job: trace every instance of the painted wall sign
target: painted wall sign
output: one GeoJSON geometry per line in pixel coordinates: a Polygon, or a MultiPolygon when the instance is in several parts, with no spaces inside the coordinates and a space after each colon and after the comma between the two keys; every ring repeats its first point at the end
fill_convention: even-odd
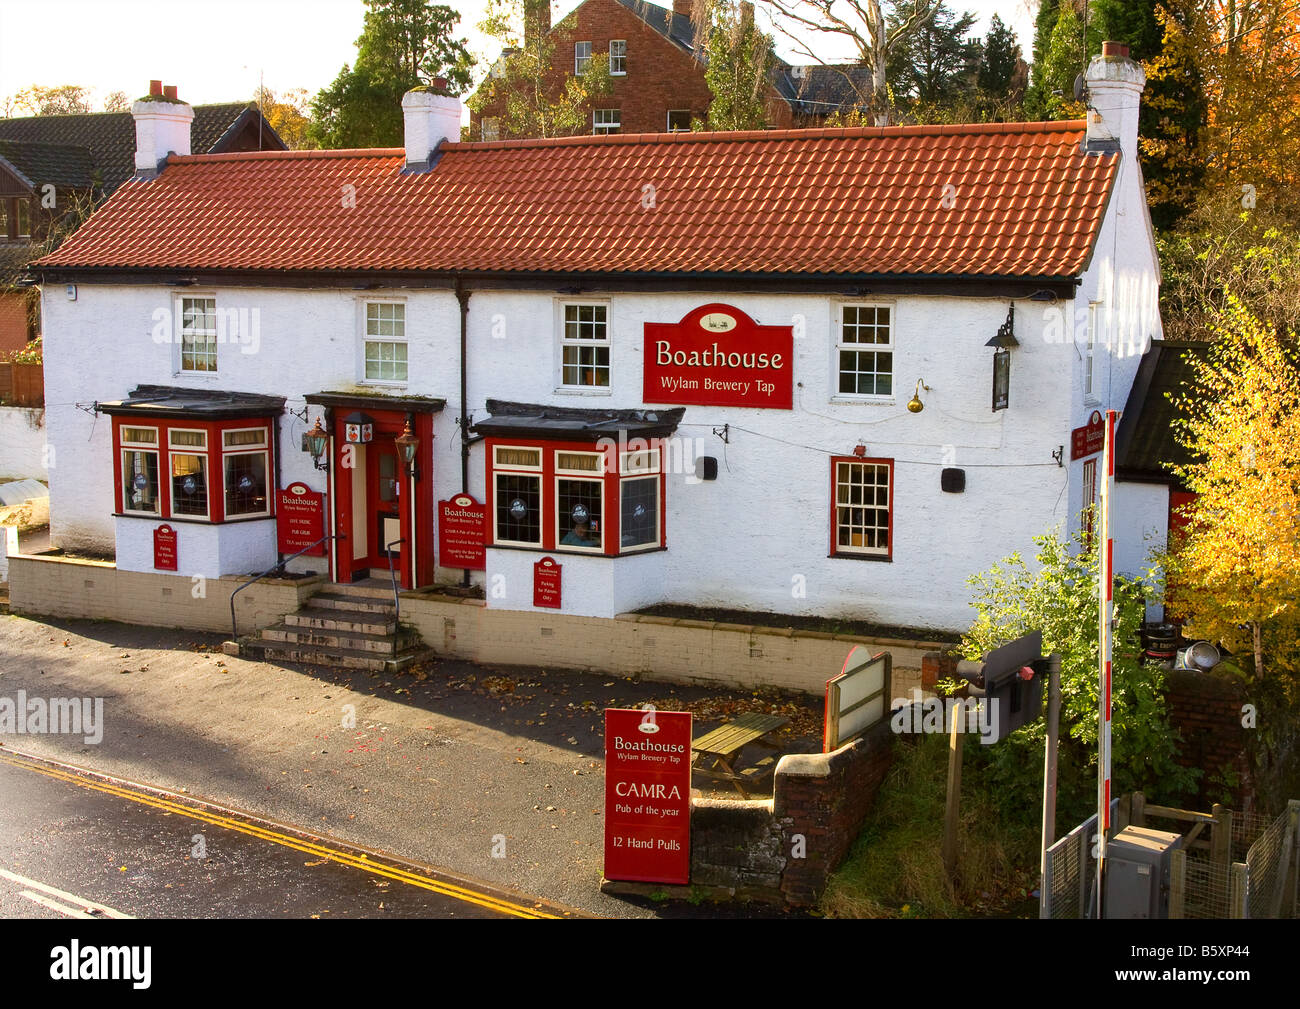
{"type": "Polygon", "coordinates": [[[562,566],[549,556],[541,559],[534,564],[534,595],[533,606],[538,607],[561,609],[561,574],[562,566]]]}
{"type": "Polygon", "coordinates": [[[686,885],[690,878],[690,807],[692,716],[688,713],[625,709],[605,709],[605,818],[604,877],[611,879],[686,885]]]}
{"type": "Polygon", "coordinates": [[[793,408],[793,326],[759,325],[739,309],[721,304],[708,304],[695,309],[677,323],[645,323],[644,336],[643,402],[786,409],[793,408]]]}
{"type": "Polygon", "coordinates": [[[154,529],[153,536],[154,568],[159,570],[178,571],[178,561],[177,533],[171,526],[165,524],[154,529]]]}
{"type": "MultiPolygon", "coordinates": [[[[325,512],[323,493],[312,491],[300,482],[278,491],[277,526],[277,549],[282,553],[295,553],[310,546],[324,536],[325,512]]],[[[307,556],[323,556],[325,552],[325,543],[306,551],[307,556]]]]}
{"type": "Polygon", "coordinates": [[[463,494],[439,502],[439,546],[440,562],[443,566],[474,570],[486,570],[486,509],[484,504],[477,502],[471,495],[463,494]]]}
{"type": "Polygon", "coordinates": [[[1071,457],[1072,461],[1101,452],[1104,446],[1105,426],[1103,418],[1099,411],[1093,410],[1088,423],[1084,426],[1073,429],[1071,440],[1071,457]]]}
{"type": "Polygon", "coordinates": [[[346,423],[345,428],[345,442],[356,444],[365,444],[373,441],[373,423],[346,423]]]}

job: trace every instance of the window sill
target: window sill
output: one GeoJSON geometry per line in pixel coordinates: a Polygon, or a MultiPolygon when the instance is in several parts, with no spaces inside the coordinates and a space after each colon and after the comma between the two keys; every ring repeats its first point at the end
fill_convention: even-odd
{"type": "Polygon", "coordinates": [[[641,555],[668,551],[666,546],[636,548],[630,548],[618,554],[599,553],[582,551],[558,547],[553,549],[531,546],[522,546],[488,543],[486,549],[518,551],[548,555],[583,556],[612,560],[641,555]]]}
{"type": "Polygon", "coordinates": [[[611,396],[613,391],[608,387],[558,387],[554,389],[554,395],[585,396],[611,396]]]}
{"type": "Polygon", "coordinates": [[[223,378],[223,373],[216,371],[175,371],[172,378],[179,379],[189,379],[212,380],[217,381],[223,378]]]}
{"type": "Polygon", "coordinates": [[[399,389],[406,389],[409,385],[409,381],[395,381],[368,379],[360,379],[357,384],[361,386],[368,387],[399,389]]]}
{"type": "Polygon", "coordinates": [[[874,554],[838,552],[833,552],[827,555],[829,559],[848,559],[866,561],[892,563],[892,556],[888,555],[874,554]]]}
{"type": "Polygon", "coordinates": [[[862,395],[858,396],[846,394],[836,394],[829,399],[830,404],[840,405],[897,406],[897,399],[893,395],[885,396],[868,396],[862,395]]]}
{"type": "Polygon", "coordinates": [[[262,521],[274,521],[276,516],[268,515],[245,516],[234,518],[228,518],[218,522],[210,519],[181,516],[162,516],[143,513],[115,512],[113,518],[138,519],[151,522],[182,523],[216,527],[262,521]]]}

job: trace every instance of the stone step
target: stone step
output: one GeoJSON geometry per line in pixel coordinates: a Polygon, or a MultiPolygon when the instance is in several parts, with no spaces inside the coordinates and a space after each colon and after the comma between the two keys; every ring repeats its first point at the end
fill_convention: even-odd
{"type": "MultiPolygon", "coordinates": [[[[382,579],[383,585],[351,583],[332,583],[325,591],[331,594],[347,595],[358,598],[377,599],[385,599],[391,603],[393,598],[393,591],[386,570],[382,579]]],[[[399,592],[403,590],[399,586],[399,592]]]]}
{"type": "Polygon", "coordinates": [[[333,608],[317,608],[309,605],[295,613],[285,614],[284,621],[288,626],[320,630],[381,635],[392,634],[396,629],[396,623],[391,614],[374,613],[333,608]]]}
{"type": "Polygon", "coordinates": [[[269,643],[324,647],[332,650],[363,651],[391,657],[417,641],[419,635],[409,630],[402,630],[395,639],[392,635],[321,630],[281,624],[261,631],[261,639],[269,643]]]}
{"type": "Polygon", "coordinates": [[[389,671],[398,671],[415,661],[428,656],[430,652],[426,649],[413,649],[395,656],[389,656],[361,650],[253,640],[241,642],[240,650],[242,655],[269,661],[300,663],[339,668],[353,668],[376,672],[389,671]]]}
{"type": "Polygon", "coordinates": [[[367,613],[395,614],[395,608],[390,594],[387,601],[379,597],[345,594],[332,591],[314,594],[309,601],[312,607],[367,613]]]}

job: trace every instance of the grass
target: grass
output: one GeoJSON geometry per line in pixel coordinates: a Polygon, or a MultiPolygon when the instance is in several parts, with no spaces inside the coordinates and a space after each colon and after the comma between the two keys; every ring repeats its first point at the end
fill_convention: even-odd
{"type": "Polygon", "coordinates": [[[947,738],[938,735],[920,737],[915,744],[900,747],[896,763],[881,788],[876,804],[849,856],[832,877],[821,902],[821,910],[830,917],[963,917],[1007,913],[1008,906],[1026,900],[1026,888],[1036,884],[1039,827],[1030,823],[1011,823],[997,813],[988,793],[975,780],[963,780],[957,879],[955,884],[948,879],[941,858],[947,771],[947,738]]]}

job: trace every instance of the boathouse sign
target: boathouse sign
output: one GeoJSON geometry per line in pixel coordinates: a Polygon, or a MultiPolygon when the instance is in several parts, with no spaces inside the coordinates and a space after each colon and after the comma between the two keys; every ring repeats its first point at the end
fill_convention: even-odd
{"type": "Polygon", "coordinates": [[[650,403],[792,409],[793,326],[759,325],[744,312],[732,306],[714,303],[695,308],[678,323],[645,323],[644,334],[643,402],[650,403]]]}

